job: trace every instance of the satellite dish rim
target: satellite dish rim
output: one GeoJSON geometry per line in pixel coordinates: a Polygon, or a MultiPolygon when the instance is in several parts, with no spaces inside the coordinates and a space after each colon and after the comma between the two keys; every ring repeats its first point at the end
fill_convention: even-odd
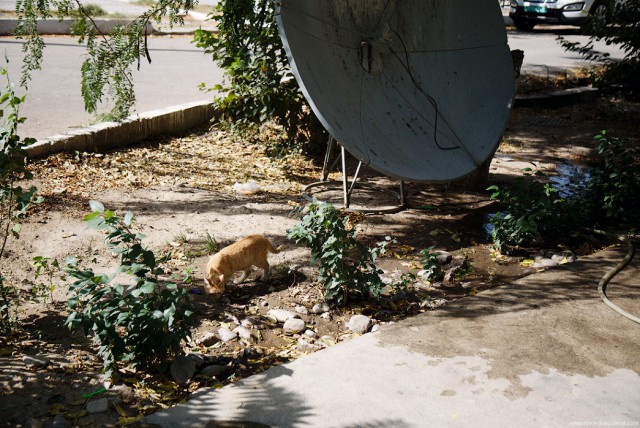
{"type": "MultiPolygon", "coordinates": [[[[342,146],[356,159],[374,170],[386,175],[400,180],[421,183],[446,183],[461,180],[477,172],[482,165],[494,156],[505,130],[513,107],[515,96],[515,80],[511,79],[511,84],[509,88],[501,87],[509,98],[505,97],[500,101],[505,101],[506,107],[499,111],[500,116],[505,118],[502,124],[493,128],[491,134],[495,141],[491,141],[484,146],[483,152],[488,154],[478,153],[477,157],[471,156],[466,160],[470,163],[474,163],[475,167],[459,168],[465,172],[454,176],[449,175],[444,178],[438,178],[434,176],[429,178],[416,178],[421,174],[407,175],[401,173],[402,168],[393,168],[390,163],[386,170],[381,162],[374,162],[367,155],[366,151],[370,147],[365,143],[356,144],[349,141],[341,141],[340,135],[344,133],[334,128],[332,121],[323,114],[306,84],[297,62],[287,34],[288,33],[282,11],[285,4],[276,2],[276,19],[280,36],[293,74],[298,82],[301,91],[315,115],[328,132],[337,139],[342,146]]],[[[504,42],[492,46],[504,47],[508,52],[509,48],[505,31],[504,42]]],[[[482,48],[488,46],[479,46],[476,48],[482,48]]],[[[408,172],[413,171],[407,168],[408,172]]]]}

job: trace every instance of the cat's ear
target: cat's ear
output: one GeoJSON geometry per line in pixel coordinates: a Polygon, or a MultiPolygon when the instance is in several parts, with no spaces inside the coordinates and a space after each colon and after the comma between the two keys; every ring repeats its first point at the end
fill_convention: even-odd
{"type": "Polygon", "coordinates": [[[225,280],[224,274],[220,274],[218,278],[219,278],[221,284],[224,284],[224,278],[225,280]]]}
{"type": "Polygon", "coordinates": [[[206,285],[210,287],[212,286],[210,282],[206,276],[204,279],[206,285]]]}

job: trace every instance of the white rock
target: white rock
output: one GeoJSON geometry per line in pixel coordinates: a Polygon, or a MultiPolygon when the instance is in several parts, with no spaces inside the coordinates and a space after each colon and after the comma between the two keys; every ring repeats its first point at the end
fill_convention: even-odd
{"type": "Polygon", "coordinates": [[[316,338],[317,336],[316,332],[310,329],[306,329],[308,330],[305,330],[304,335],[309,338],[316,338]]]}
{"type": "Polygon", "coordinates": [[[312,352],[315,348],[315,346],[307,340],[303,338],[299,338],[297,342],[297,348],[299,351],[306,352],[312,352]]]}
{"type": "Polygon", "coordinates": [[[534,263],[531,267],[536,269],[541,268],[547,268],[556,267],[560,265],[557,261],[547,258],[545,258],[541,256],[537,256],[534,263]]]}
{"type": "Polygon", "coordinates": [[[308,315],[309,312],[307,308],[301,305],[297,305],[295,308],[295,311],[300,314],[303,315],[308,315]]]}
{"type": "Polygon", "coordinates": [[[327,312],[331,309],[327,303],[318,303],[313,306],[311,310],[311,313],[316,314],[322,314],[327,312]]]}
{"type": "Polygon", "coordinates": [[[236,339],[237,337],[236,333],[233,332],[227,328],[223,327],[222,327],[218,329],[218,337],[225,343],[230,341],[236,339]]]}
{"type": "Polygon", "coordinates": [[[233,329],[233,333],[235,333],[241,338],[246,340],[250,340],[252,337],[250,330],[243,326],[239,326],[233,329]]]}
{"type": "Polygon", "coordinates": [[[297,318],[298,314],[295,313],[287,310],[281,309],[272,309],[268,311],[268,315],[270,315],[274,317],[278,322],[284,322],[292,318],[297,318]]]}
{"type": "Polygon", "coordinates": [[[297,318],[290,318],[284,322],[283,329],[285,333],[294,334],[299,333],[305,330],[306,326],[305,322],[301,319],[297,318]]]}
{"type": "Polygon", "coordinates": [[[559,264],[570,263],[574,262],[575,260],[575,255],[570,251],[562,251],[564,252],[553,254],[551,257],[551,259],[559,264]]]}
{"type": "Polygon", "coordinates": [[[260,321],[252,317],[246,317],[248,318],[244,318],[241,322],[241,325],[245,327],[246,328],[250,328],[252,327],[260,324],[260,321]]]}
{"type": "Polygon", "coordinates": [[[373,326],[370,331],[373,333],[374,332],[376,332],[380,330],[380,326],[377,324],[373,326]]]}
{"type": "Polygon", "coordinates": [[[347,324],[347,328],[352,332],[360,334],[363,334],[367,332],[371,326],[371,319],[364,315],[353,315],[347,324]]]}

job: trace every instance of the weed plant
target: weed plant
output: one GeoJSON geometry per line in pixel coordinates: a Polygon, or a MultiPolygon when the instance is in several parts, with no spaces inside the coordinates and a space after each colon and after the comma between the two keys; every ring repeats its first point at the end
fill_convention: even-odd
{"type": "MultiPolygon", "coordinates": [[[[120,264],[111,275],[97,274],[90,270],[81,270],[75,258],[67,258],[64,270],[76,280],[70,288],[72,296],[68,299],[69,315],[65,324],[71,328],[82,329],[86,335],[90,333],[99,347],[98,352],[103,361],[105,379],[113,377],[122,363],[127,364],[135,368],[164,370],[169,358],[181,352],[181,344],[190,335],[190,327],[193,323],[193,312],[186,290],[175,283],[159,281],[164,272],[162,266],[167,258],[157,258],[153,252],[142,246],[144,236],[132,230],[133,214],[129,212],[122,216],[104,208],[98,201],[90,201],[92,212],[83,219],[88,227],[105,232],[105,244],[110,251],[119,257],[120,264]],[[120,278],[123,273],[129,280],[125,282],[115,282],[116,275],[120,278]]],[[[185,271],[184,283],[191,283],[191,271],[185,271]]]]}
{"type": "Polygon", "coordinates": [[[494,227],[492,234],[493,243],[497,250],[507,253],[521,247],[555,243],[560,239],[584,228],[614,226],[617,230],[621,227],[631,230],[638,227],[640,223],[638,212],[640,208],[640,152],[638,145],[626,140],[609,136],[605,130],[594,138],[599,141],[599,152],[602,163],[591,172],[589,180],[581,193],[565,198],[561,198],[551,184],[545,181],[545,174],[535,167],[523,169],[524,176],[515,181],[512,185],[500,187],[495,184],[486,190],[492,191],[491,199],[499,201],[502,208],[490,221],[494,227]]]}
{"type": "MultiPolygon", "coordinates": [[[[21,227],[20,222],[33,202],[40,202],[40,198],[36,197],[36,187],[23,188],[19,183],[33,178],[31,173],[26,169],[26,155],[25,147],[36,142],[31,138],[21,138],[18,134],[18,126],[26,120],[19,116],[19,107],[24,101],[26,96],[20,97],[16,96],[6,68],[0,66],[0,75],[6,76],[6,84],[0,93],[0,258],[4,256],[11,238],[19,238],[21,227]]],[[[6,332],[16,329],[18,320],[17,316],[20,296],[18,289],[12,284],[5,282],[4,275],[0,271],[0,331],[6,332]]]]}
{"type": "Polygon", "coordinates": [[[373,295],[377,297],[386,285],[380,276],[382,271],[376,267],[376,261],[379,255],[385,253],[386,247],[392,240],[388,237],[371,249],[356,239],[356,229],[346,227],[345,213],[328,203],[320,203],[314,200],[307,208],[302,220],[294,227],[288,231],[288,237],[299,244],[303,244],[311,249],[312,261],[319,264],[319,273],[318,280],[322,283],[325,302],[336,305],[346,305],[350,296],[356,295],[363,296],[373,295]]]}

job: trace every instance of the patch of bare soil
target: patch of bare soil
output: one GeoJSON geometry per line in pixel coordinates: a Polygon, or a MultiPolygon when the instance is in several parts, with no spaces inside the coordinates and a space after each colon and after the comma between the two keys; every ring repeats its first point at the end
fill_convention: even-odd
{"type": "MultiPolygon", "coordinates": [[[[420,268],[420,251],[432,246],[467,261],[450,282],[430,284],[419,281],[400,293],[387,292],[380,300],[353,301],[346,307],[311,312],[323,297],[307,250],[287,240],[286,233],[298,220],[290,215],[289,201],[303,202],[299,194],[303,185],[319,180],[320,167],[298,154],[275,160],[265,156],[263,146],[232,138],[220,131],[199,130],[188,135],[160,139],[117,152],[60,154],[32,162],[31,167],[46,201],[34,209],[23,225],[21,239],[11,241],[7,257],[0,261],[4,282],[17,285],[26,301],[35,282],[32,258],[38,255],[61,261],[71,254],[98,272],[111,273],[116,261],[102,246],[103,235],[85,228],[81,221],[91,199],[100,200],[108,209],[135,213],[135,229],[147,235],[146,245],[157,252],[170,252],[169,273],[179,273],[190,267],[197,269],[192,284],[185,284],[197,309],[198,324],[184,352],[201,354],[205,366],[218,366],[216,374],[197,374],[187,386],[177,386],[168,374],[146,375],[126,370],[109,390],[103,390],[101,364],[89,339],[62,326],[66,317],[66,284],[54,276],[52,297],[44,301],[33,299],[19,309],[22,328],[16,335],[0,339],[0,372],[2,424],[9,426],[52,426],[52,422],[96,426],[130,423],[149,413],[184,400],[196,389],[217,387],[353,337],[346,324],[354,313],[368,315],[376,325],[437,309],[440,305],[535,272],[524,260],[544,249],[534,247],[520,257],[505,257],[493,252],[486,226],[488,215],[498,210],[486,192],[462,191],[454,185],[438,186],[407,183],[408,209],[394,214],[353,215],[360,238],[371,244],[389,235],[397,241],[379,264],[389,281],[420,268]],[[270,256],[273,275],[264,281],[252,275],[246,282],[230,287],[220,301],[202,293],[202,271],[207,259],[207,235],[215,238],[221,247],[252,233],[264,234],[276,245],[284,245],[284,252],[270,256]],[[278,308],[297,312],[307,326],[306,333],[285,334],[282,323],[269,316],[269,310],[278,308]],[[232,329],[244,325],[250,334],[224,342],[216,337],[220,328],[232,329]],[[250,195],[236,194],[233,185],[255,180],[261,191],[250,195]],[[25,356],[44,360],[42,366],[25,356]],[[106,402],[106,409],[92,408],[106,402]]],[[[639,105],[602,100],[597,103],[550,110],[516,109],[491,167],[490,182],[503,182],[521,174],[519,169],[533,161],[553,172],[563,162],[591,161],[596,143],[591,137],[606,128],[612,135],[637,138],[639,105]]],[[[593,239],[564,243],[564,247],[578,255],[592,252],[606,244],[593,239]]],[[[364,180],[384,187],[397,185],[367,170],[364,180]]]]}

